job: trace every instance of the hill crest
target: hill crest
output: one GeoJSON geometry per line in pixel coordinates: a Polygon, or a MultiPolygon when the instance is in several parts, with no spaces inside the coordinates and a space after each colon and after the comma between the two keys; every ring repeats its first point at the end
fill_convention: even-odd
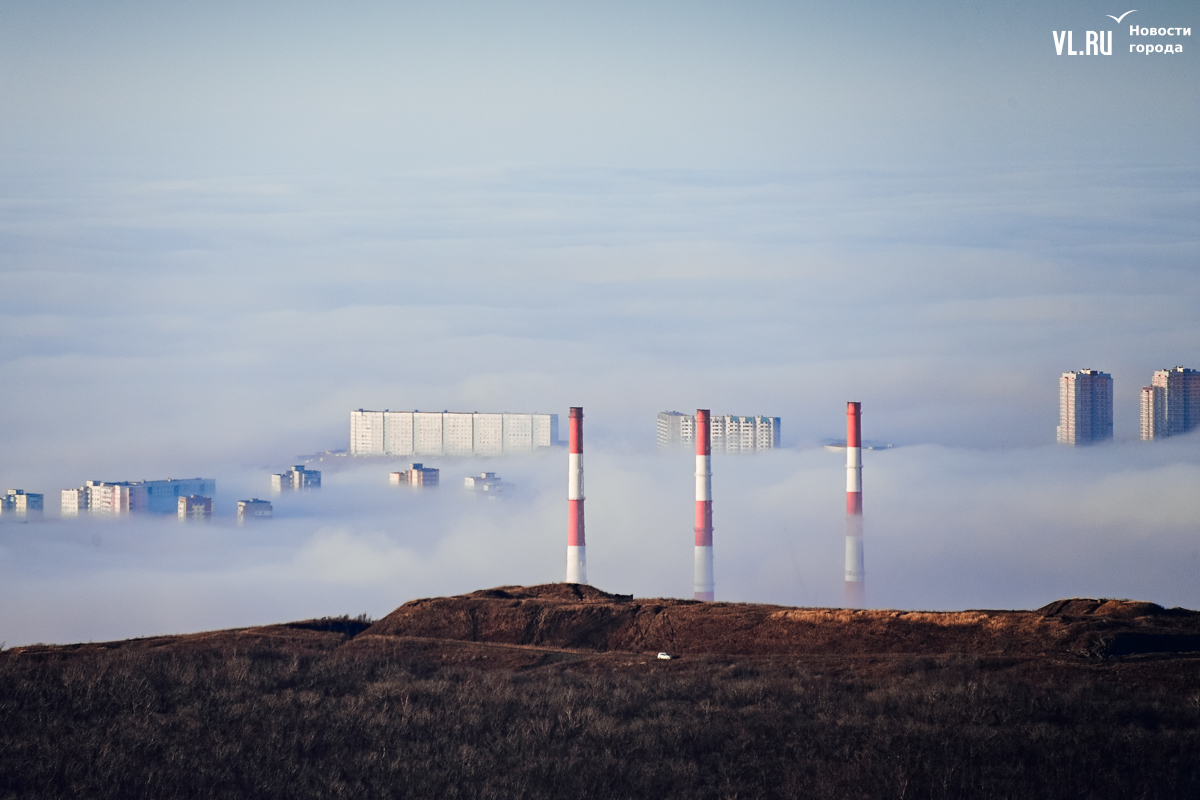
{"type": "Polygon", "coordinates": [[[195,647],[205,645],[248,645],[258,641],[310,650],[386,647],[389,642],[420,641],[422,647],[464,653],[475,645],[595,654],[667,652],[677,656],[714,655],[739,656],[993,655],[1008,656],[1060,655],[1093,658],[1159,653],[1200,652],[1200,612],[1179,608],[1169,609],[1144,601],[1083,598],[1060,599],[1035,610],[906,611],[883,609],[807,608],[744,603],[707,602],[670,598],[636,598],[584,585],[559,583],[528,586],[500,586],[460,595],[411,600],[376,622],[341,617],[247,628],[94,644],[12,647],[12,654],[123,648],[195,647]]]}

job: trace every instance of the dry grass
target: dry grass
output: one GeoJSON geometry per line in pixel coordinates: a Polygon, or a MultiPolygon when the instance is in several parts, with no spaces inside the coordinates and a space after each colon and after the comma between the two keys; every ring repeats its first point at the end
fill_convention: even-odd
{"type": "MultiPolygon", "coordinates": [[[[691,654],[665,663],[643,653],[386,635],[387,627],[343,619],[248,630],[70,648],[34,648],[0,653],[0,798],[54,797],[323,798],[427,797],[470,798],[808,798],[1200,798],[1200,655],[1084,659],[1066,654],[997,656],[978,653],[691,654]]],[[[871,624],[969,632],[994,616],[964,611],[962,624],[941,625],[920,615],[883,613],[871,624]]],[[[817,627],[831,640],[853,634],[865,615],[835,610],[817,627]]],[[[751,606],[746,613],[766,622],[779,610],[751,606]]],[[[567,620],[553,616],[557,630],[573,631],[567,620]]],[[[738,609],[711,607],[719,620],[738,609]]]]}

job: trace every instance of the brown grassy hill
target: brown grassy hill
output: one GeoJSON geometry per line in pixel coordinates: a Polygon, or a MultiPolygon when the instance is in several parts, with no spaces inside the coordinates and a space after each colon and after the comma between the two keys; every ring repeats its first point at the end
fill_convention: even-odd
{"type": "Polygon", "coordinates": [[[426,653],[439,652],[453,662],[481,660],[479,646],[488,646],[495,666],[542,663],[547,659],[494,656],[497,648],[534,654],[560,651],[580,655],[654,654],[663,650],[676,657],[705,655],[737,657],[814,656],[981,656],[1098,658],[1200,652],[1200,612],[1180,608],[1168,609],[1145,601],[1075,598],[1056,601],[1034,611],[978,610],[947,612],[797,608],[745,603],[707,603],[677,599],[639,599],[573,583],[527,586],[503,586],[463,595],[412,600],[376,622],[342,617],[200,633],[70,645],[35,645],[9,649],[11,655],[164,648],[183,652],[214,647],[269,648],[320,653],[348,647],[360,651],[399,644],[426,653]]]}
{"type": "Polygon", "coordinates": [[[1076,798],[1200,798],[1200,613],[1133,601],[1070,599],[1033,611],[902,612],[796,608],[624,597],[581,586],[553,585],[496,589],[407,603],[376,623],[342,617],[187,635],[62,646],[30,646],[0,652],[0,799],[37,797],[144,798],[657,798],[1076,798]],[[667,662],[654,657],[661,649],[678,656],[667,662]]]}
{"type": "Polygon", "coordinates": [[[644,652],[665,651],[677,655],[714,654],[757,656],[787,655],[946,654],[1036,655],[1056,653],[1096,656],[1127,655],[1139,653],[1200,651],[1200,612],[1165,608],[1146,602],[1083,599],[1061,600],[1036,611],[909,612],[885,610],[809,609],[735,603],[705,603],[673,599],[638,599],[569,583],[525,587],[507,586],[451,597],[416,600],[402,606],[363,632],[367,636],[396,636],[599,651],[644,652]]]}

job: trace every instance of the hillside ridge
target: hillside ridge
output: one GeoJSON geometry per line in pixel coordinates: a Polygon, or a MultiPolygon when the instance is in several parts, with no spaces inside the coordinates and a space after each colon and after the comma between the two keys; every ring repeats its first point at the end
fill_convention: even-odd
{"type": "Polygon", "coordinates": [[[386,647],[401,640],[466,658],[473,646],[599,654],[668,652],[673,655],[785,656],[948,655],[1113,657],[1160,653],[1200,652],[1200,612],[1181,608],[1168,609],[1145,601],[1084,598],[1060,599],[1035,610],[910,611],[886,609],[807,608],[746,603],[704,602],[672,598],[636,598],[585,585],[559,583],[528,586],[500,586],[459,595],[411,600],[377,621],[337,617],[246,628],[85,644],[11,647],[10,654],[126,648],[189,648],[212,645],[252,646],[257,642],[316,650],[386,647]]]}
{"type": "Polygon", "coordinates": [[[802,608],[746,603],[703,602],[665,598],[641,599],[568,583],[532,586],[503,586],[456,596],[418,599],[403,605],[362,632],[367,637],[417,637],[455,641],[564,648],[602,652],[651,652],[661,650],[677,654],[774,655],[856,655],[883,653],[1040,655],[1054,652],[1093,657],[1155,652],[1187,652],[1200,650],[1200,612],[1166,608],[1144,601],[1080,598],[1057,600],[1037,610],[976,610],[938,612],[879,609],[802,608]]]}

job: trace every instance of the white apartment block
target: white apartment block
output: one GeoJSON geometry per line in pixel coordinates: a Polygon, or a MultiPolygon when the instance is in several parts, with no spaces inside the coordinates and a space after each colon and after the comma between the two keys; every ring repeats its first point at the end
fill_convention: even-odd
{"type": "Polygon", "coordinates": [[[90,512],[98,514],[116,514],[127,513],[133,511],[132,488],[129,484],[109,484],[102,482],[87,481],[85,487],[87,507],[90,512]]]}
{"type": "Polygon", "coordinates": [[[413,452],[420,455],[443,455],[445,450],[443,418],[443,413],[413,412],[415,433],[412,445],[413,452]]]}
{"type": "Polygon", "coordinates": [[[61,516],[77,516],[82,512],[88,511],[87,493],[86,489],[82,488],[66,489],[61,491],[61,516]]]}
{"type": "Polygon", "coordinates": [[[268,501],[262,500],[256,498],[249,500],[239,500],[237,506],[237,518],[241,523],[247,519],[263,519],[272,517],[273,513],[273,505],[268,501]]]}
{"type": "Polygon", "coordinates": [[[1062,444],[1083,445],[1113,439],[1113,400],[1111,375],[1097,370],[1085,369],[1077,371],[1063,373],[1060,379],[1060,422],[1057,428],[1057,441],[1062,444]]]}
{"type": "Polygon", "coordinates": [[[503,426],[504,414],[498,413],[480,413],[473,415],[473,442],[474,454],[478,455],[495,456],[502,455],[504,451],[504,435],[503,426]]]}
{"type": "Polygon", "coordinates": [[[464,481],[464,488],[471,491],[484,494],[492,497],[505,493],[511,485],[503,481],[493,472],[485,472],[475,476],[465,476],[464,481]]]}
{"type": "Polygon", "coordinates": [[[307,469],[302,465],[295,465],[292,470],[271,475],[271,488],[274,493],[279,493],[285,491],[298,491],[306,489],[321,488],[321,471],[307,469]]]}
{"type": "Polygon", "coordinates": [[[530,415],[532,427],[532,449],[554,446],[558,439],[557,415],[549,414],[534,414],[530,415]]]}
{"type": "Polygon", "coordinates": [[[202,519],[206,520],[212,518],[212,499],[208,497],[193,495],[179,497],[177,502],[178,518],[183,519],[202,519]]]}
{"type": "Polygon", "coordinates": [[[446,456],[497,455],[531,452],[539,448],[554,446],[558,436],[557,414],[475,413],[464,412],[374,411],[360,409],[351,412],[349,454],[367,456],[446,456]]]}
{"type": "Polygon", "coordinates": [[[426,467],[421,463],[411,463],[409,470],[393,472],[389,473],[389,482],[394,485],[406,485],[424,487],[433,487],[439,485],[440,475],[440,470],[436,468],[426,467]]]}
{"type": "Polygon", "coordinates": [[[1151,385],[1141,389],[1141,439],[1150,440],[1185,433],[1200,426],[1200,371],[1178,366],[1173,368],[1158,370],[1153,373],[1151,385]]]}
{"type": "Polygon", "coordinates": [[[472,455],[474,451],[474,440],[473,415],[468,413],[453,413],[447,412],[442,415],[442,445],[446,455],[472,455]]]}
{"type": "MultiPolygon", "coordinates": [[[[723,415],[712,414],[710,418],[710,443],[713,452],[751,452],[780,448],[780,417],[723,415]]],[[[657,415],[657,442],[659,449],[695,443],[695,415],[672,411],[663,411],[657,415]]]]}

